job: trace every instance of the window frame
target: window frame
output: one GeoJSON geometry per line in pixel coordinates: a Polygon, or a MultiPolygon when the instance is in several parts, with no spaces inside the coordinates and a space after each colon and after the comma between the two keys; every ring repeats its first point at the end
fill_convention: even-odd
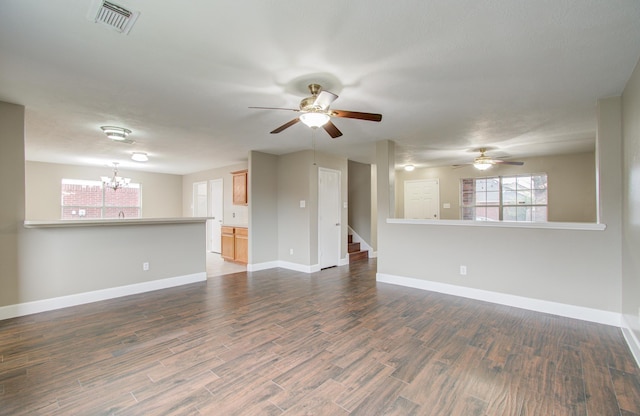
{"type": "Polygon", "coordinates": [[[135,182],[130,182],[126,188],[131,188],[138,189],[138,205],[108,205],[106,195],[109,191],[101,181],[95,180],[76,179],[70,178],[62,178],[60,196],[61,200],[60,205],[61,209],[60,216],[61,220],[75,220],[116,219],[121,218],[118,216],[106,216],[107,211],[115,209],[119,212],[123,212],[129,209],[137,209],[137,216],[128,215],[126,218],[142,218],[142,184],[135,182]],[[76,204],[65,204],[64,186],[65,184],[85,186],[100,187],[100,205],[76,204]],[[96,209],[100,211],[100,217],[95,217],[80,215],[80,210],[96,209]],[[78,214],[71,218],[65,218],[65,209],[77,210],[78,214]]]}
{"type": "Polygon", "coordinates": [[[506,175],[486,176],[463,178],[460,179],[460,190],[459,194],[460,218],[464,221],[480,221],[538,223],[544,223],[548,222],[548,211],[549,207],[548,192],[548,175],[544,172],[506,175]],[[484,201],[490,201],[493,203],[478,204],[477,198],[478,192],[478,181],[484,181],[497,180],[498,190],[489,190],[488,184],[485,185],[485,192],[487,196],[491,193],[497,193],[497,201],[484,197],[484,201]],[[518,188],[520,182],[519,178],[528,178],[531,185],[529,188],[522,188],[522,194],[529,193],[531,200],[528,204],[519,202],[519,198],[520,194],[518,188]],[[512,192],[514,192],[514,203],[505,203],[505,179],[512,180],[516,185],[512,192]],[[544,199],[545,203],[535,203],[535,199],[530,196],[536,191],[543,191],[544,199]],[[536,208],[543,208],[544,220],[531,219],[531,216],[536,214],[536,208]],[[516,218],[505,220],[505,210],[515,208],[516,218]],[[486,208],[497,208],[497,219],[491,219],[486,208]],[[534,177],[544,177],[544,187],[536,187],[534,177]],[[526,208],[525,215],[526,219],[518,219],[518,208],[526,208]],[[483,208],[485,213],[484,220],[478,219],[478,208],[483,208]]]}

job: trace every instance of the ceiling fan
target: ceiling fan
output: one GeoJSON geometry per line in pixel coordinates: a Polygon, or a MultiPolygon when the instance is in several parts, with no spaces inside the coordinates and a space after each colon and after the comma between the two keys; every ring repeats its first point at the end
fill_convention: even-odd
{"type": "MultiPolygon", "coordinates": [[[[487,149],[481,148],[476,150],[476,151],[480,152],[480,156],[476,157],[472,163],[475,168],[479,170],[487,170],[492,166],[496,164],[500,164],[520,166],[524,165],[524,162],[518,161],[507,161],[500,159],[495,159],[485,155],[487,149]]],[[[456,166],[462,166],[460,165],[453,165],[456,166]]]]}
{"type": "Polygon", "coordinates": [[[330,106],[339,96],[328,91],[324,91],[319,84],[310,84],[308,87],[312,95],[301,100],[299,109],[264,107],[248,107],[254,109],[285,110],[297,112],[301,113],[300,116],[286,123],[270,132],[272,134],[276,134],[301,121],[308,126],[313,128],[322,127],[333,138],[337,138],[343,134],[331,121],[331,117],[350,118],[371,121],[380,122],[382,118],[382,114],[369,113],[330,109],[330,106]]]}

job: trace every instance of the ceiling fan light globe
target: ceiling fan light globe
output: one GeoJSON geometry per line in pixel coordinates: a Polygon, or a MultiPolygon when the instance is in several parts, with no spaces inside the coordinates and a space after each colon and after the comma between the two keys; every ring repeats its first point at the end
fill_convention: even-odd
{"type": "Polygon", "coordinates": [[[330,120],[330,116],[324,113],[316,112],[308,112],[300,115],[299,118],[304,124],[310,127],[319,127],[324,125],[330,120]]]}
{"type": "Polygon", "coordinates": [[[477,169],[483,171],[489,169],[492,165],[491,163],[484,161],[485,162],[481,161],[480,162],[476,162],[472,165],[477,169]]]}

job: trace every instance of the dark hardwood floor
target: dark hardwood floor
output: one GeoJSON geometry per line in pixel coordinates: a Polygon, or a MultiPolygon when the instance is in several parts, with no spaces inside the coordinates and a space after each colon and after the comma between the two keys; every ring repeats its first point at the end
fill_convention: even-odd
{"type": "Polygon", "coordinates": [[[375,261],[371,260],[308,275],[280,269],[211,278],[206,282],[13,319],[0,321],[0,415],[368,415],[570,415],[627,416],[640,415],[640,374],[618,328],[375,282],[375,261]]]}

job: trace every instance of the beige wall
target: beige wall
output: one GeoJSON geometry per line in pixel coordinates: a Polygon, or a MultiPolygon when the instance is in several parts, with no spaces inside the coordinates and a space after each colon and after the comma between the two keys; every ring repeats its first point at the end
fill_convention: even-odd
{"type": "Polygon", "coordinates": [[[25,108],[21,106],[0,101],[0,192],[2,196],[2,203],[0,203],[0,306],[15,303],[19,297],[21,289],[20,258],[19,245],[24,233],[22,225],[25,218],[24,204],[25,200],[24,175],[24,120],[25,108]]]}
{"type": "Polygon", "coordinates": [[[223,196],[224,200],[223,207],[223,223],[226,225],[238,225],[245,226],[249,223],[248,214],[248,207],[240,205],[233,205],[233,194],[232,177],[231,172],[243,170],[248,168],[248,163],[241,163],[186,175],[182,176],[182,216],[189,217],[193,217],[193,184],[199,182],[207,182],[210,180],[219,179],[223,179],[223,196]]]}
{"type": "MultiPolygon", "coordinates": [[[[31,220],[59,220],[61,216],[61,179],[99,180],[101,176],[111,176],[113,169],[109,167],[90,167],[27,161],[25,166],[26,180],[26,219],[31,220]]],[[[170,218],[182,216],[182,176],[178,175],[161,174],[119,169],[119,175],[131,178],[132,182],[141,183],[142,207],[142,218],[170,218]]]]}
{"type": "MultiPolygon", "coordinates": [[[[256,152],[251,152],[250,181],[250,238],[252,263],[285,262],[301,270],[309,270],[318,265],[318,169],[321,167],[341,171],[341,203],[347,202],[347,159],[312,151],[301,151],[289,154],[277,156],[256,152]],[[305,201],[305,207],[300,207],[300,201],[305,201]],[[256,200],[252,202],[254,195],[256,200]]],[[[347,258],[347,208],[343,208],[341,215],[341,259],[347,258]]]]}
{"type": "Polygon", "coordinates": [[[508,228],[485,226],[467,226],[387,223],[386,218],[395,209],[388,201],[394,199],[393,142],[378,142],[377,151],[378,177],[378,274],[445,284],[605,311],[619,313],[621,308],[620,249],[621,234],[619,226],[620,213],[615,204],[622,199],[619,187],[620,178],[614,174],[620,170],[620,135],[616,133],[616,112],[619,125],[620,109],[615,100],[599,102],[600,121],[598,140],[602,145],[598,153],[601,173],[599,186],[602,203],[601,221],[608,225],[605,231],[580,230],[508,228]],[[459,265],[467,265],[468,276],[460,276],[459,265]]]}
{"type": "Polygon", "coordinates": [[[56,299],[89,292],[161,281],[170,278],[180,278],[194,275],[205,276],[204,223],[140,225],[28,229],[23,226],[25,217],[24,107],[0,102],[0,191],[3,196],[0,206],[0,316],[7,316],[29,308],[24,304],[42,301],[49,305],[56,304],[56,299]],[[150,271],[142,271],[142,262],[150,262],[150,271]]]}
{"type": "Polygon", "coordinates": [[[253,151],[249,155],[249,231],[249,264],[260,264],[278,261],[278,243],[279,239],[278,232],[279,225],[278,220],[278,157],[274,155],[253,151]]]}
{"type": "MultiPolygon", "coordinates": [[[[278,161],[278,231],[279,259],[285,261],[307,266],[314,266],[318,264],[318,171],[319,167],[341,171],[341,199],[343,203],[348,200],[347,167],[347,159],[318,152],[308,151],[301,151],[285,155],[279,156],[278,161]],[[304,199],[306,206],[302,209],[299,204],[304,199]],[[293,254],[289,253],[293,248],[293,254]]],[[[347,254],[347,209],[342,209],[341,220],[341,258],[345,258],[347,254]]]]}
{"type": "Polygon", "coordinates": [[[623,129],[623,196],[623,229],[622,252],[622,292],[623,314],[627,325],[631,328],[636,339],[640,339],[640,65],[637,65],[625,89],[622,97],[623,111],[622,121],[623,129]]]}
{"type": "Polygon", "coordinates": [[[304,265],[310,265],[317,260],[317,256],[312,256],[311,249],[311,230],[312,216],[318,214],[314,207],[318,198],[312,191],[311,179],[313,166],[313,151],[302,151],[279,156],[277,165],[278,201],[277,219],[278,227],[278,259],[284,261],[304,265]],[[305,208],[301,208],[299,203],[304,200],[306,204],[305,208]],[[294,254],[289,254],[292,248],[294,254]]]}
{"type": "Polygon", "coordinates": [[[372,221],[372,180],[371,176],[372,172],[371,165],[350,161],[348,163],[348,212],[349,226],[368,244],[372,247],[372,223],[376,221],[372,221]]]}
{"type": "Polygon", "coordinates": [[[595,152],[584,153],[520,159],[525,162],[524,166],[495,165],[488,172],[480,172],[471,165],[457,168],[453,168],[449,166],[417,169],[412,172],[397,169],[396,190],[396,216],[402,219],[404,215],[404,181],[420,179],[438,179],[440,186],[440,219],[460,220],[460,179],[465,178],[508,175],[526,173],[546,173],[548,177],[548,197],[549,201],[548,220],[555,222],[597,222],[595,152]],[[443,208],[444,203],[449,203],[450,208],[443,208]]]}

